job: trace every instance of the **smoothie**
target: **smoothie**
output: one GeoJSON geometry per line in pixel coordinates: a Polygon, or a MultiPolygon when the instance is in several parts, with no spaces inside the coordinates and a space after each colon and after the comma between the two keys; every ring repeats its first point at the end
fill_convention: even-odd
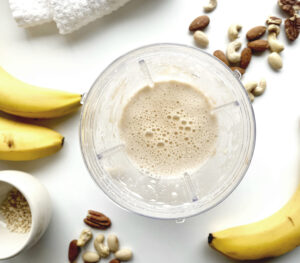
{"type": "Polygon", "coordinates": [[[214,154],[218,135],[218,125],[217,118],[211,112],[212,106],[207,97],[199,90],[188,84],[172,80],[168,81],[155,83],[154,87],[146,86],[133,95],[123,110],[119,126],[120,137],[124,141],[126,150],[129,157],[136,166],[145,172],[161,176],[182,174],[185,172],[192,172],[201,166],[208,158],[214,154]]]}

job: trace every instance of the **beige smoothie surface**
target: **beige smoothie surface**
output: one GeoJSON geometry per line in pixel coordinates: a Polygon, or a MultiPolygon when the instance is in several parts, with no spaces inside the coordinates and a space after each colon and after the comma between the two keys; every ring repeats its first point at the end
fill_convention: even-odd
{"type": "Polygon", "coordinates": [[[199,90],[188,84],[176,81],[157,82],[153,87],[145,87],[138,91],[129,101],[123,110],[119,126],[120,135],[125,144],[127,154],[136,166],[144,171],[157,175],[176,175],[196,169],[212,155],[215,151],[216,142],[218,133],[218,127],[217,118],[211,112],[212,106],[206,96],[199,90]]]}

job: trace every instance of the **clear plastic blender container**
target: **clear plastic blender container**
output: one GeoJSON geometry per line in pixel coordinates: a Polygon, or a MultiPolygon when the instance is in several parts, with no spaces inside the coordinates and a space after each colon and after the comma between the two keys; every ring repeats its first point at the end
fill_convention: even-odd
{"type": "Polygon", "coordinates": [[[175,44],[156,44],[134,50],[117,59],[104,70],[85,97],[82,111],[80,132],[82,153],[87,167],[92,177],[106,195],[118,205],[130,211],[149,217],[163,219],[183,219],[203,212],[215,206],[225,199],[237,186],[245,174],[251,161],[255,144],[255,120],[253,110],[247,94],[239,79],[239,74],[233,72],[224,64],[214,57],[196,48],[175,44]],[[217,115],[219,130],[215,154],[192,173],[187,172],[176,176],[162,176],[142,172],[129,158],[124,147],[124,142],[120,139],[118,125],[123,108],[133,95],[140,89],[156,81],[176,80],[187,83],[201,90],[210,100],[214,107],[211,113],[217,115]]]}

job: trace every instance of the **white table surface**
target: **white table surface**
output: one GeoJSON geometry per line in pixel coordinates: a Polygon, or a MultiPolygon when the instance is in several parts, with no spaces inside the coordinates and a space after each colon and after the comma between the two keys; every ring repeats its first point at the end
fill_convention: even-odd
{"type": "MultiPolygon", "coordinates": [[[[297,149],[300,133],[297,129],[300,115],[300,88],[299,83],[300,39],[292,44],[287,44],[284,33],[279,36],[286,44],[286,49],[283,53],[284,67],[279,74],[270,69],[267,63],[267,52],[261,56],[255,56],[243,81],[259,80],[262,76],[268,80],[268,91],[253,104],[257,120],[257,143],[253,160],[248,172],[240,185],[225,201],[211,211],[188,220],[183,224],[167,221],[152,220],[124,211],[111,202],[98,188],[89,175],[83,161],[80,150],[78,132],[80,112],[62,119],[40,122],[62,133],[67,138],[64,147],[58,154],[38,161],[17,163],[0,161],[0,169],[16,169],[31,173],[46,185],[52,197],[54,212],[52,221],[47,232],[36,246],[13,259],[2,262],[13,263],[60,263],[67,262],[67,250],[70,240],[75,239],[84,227],[82,220],[89,208],[102,211],[111,217],[114,226],[108,232],[118,233],[122,245],[132,247],[134,251],[134,262],[140,263],[169,262],[175,263],[192,262],[232,262],[207,246],[207,236],[209,232],[259,220],[278,210],[289,198],[297,187],[299,180],[297,169],[297,149]]],[[[59,35],[54,23],[26,30],[18,28],[11,16],[7,0],[1,0],[0,5],[0,65],[17,77],[27,82],[41,86],[83,93],[87,91],[99,73],[114,59],[126,52],[142,45],[158,42],[175,42],[193,45],[193,39],[187,29],[191,20],[202,13],[203,0],[133,0],[123,8],[111,15],[95,22],[68,36],[59,35]]],[[[210,41],[209,53],[219,49],[225,49],[227,42],[227,28],[231,23],[238,22],[244,26],[243,35],[251,27],[264,24],[267,16],[271,14],[281,14],[276,5],[277,0],[228,0],[220,2],[218,8],[210,15],[211,23],[207,31],[210,41]]],[[[300,259],[300,247],[272,262],[298,263],[300,259]]]]}

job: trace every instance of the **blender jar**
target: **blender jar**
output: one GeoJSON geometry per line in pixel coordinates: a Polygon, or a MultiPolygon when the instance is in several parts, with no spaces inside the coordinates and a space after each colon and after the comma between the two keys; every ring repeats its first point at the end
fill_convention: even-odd
{"type": "Polygon", "coordinates": [[[239,76],[216,58],[196,48],[175,44],[156,44],[134,50],[117,59],[105,69],[95,82],[85,98],[82,112],[80,134],[82,152],[87,167],[94,180],[105,193],[110,198],[118,205],[130,211],[149,217],[163,219],[177,219],[186,218],[203,212],[215,206],[225,199],[237,186],[247,171],[252,158],[255,142],[255,120],[253,110],[246,91],[239,80],[239,76]],[[163,176],[142,172],[130,159],[127,155],[124,145],[119,136],[118,125],[124,107],[130,99],[137,91],[153,82],[163,81],[176,80],[187,83],[201,90],[210,100],[214,108],[212,114],[217,115],[219,130],[215,154],[192,173],[187,172],[176,176],[163,176]]]}

